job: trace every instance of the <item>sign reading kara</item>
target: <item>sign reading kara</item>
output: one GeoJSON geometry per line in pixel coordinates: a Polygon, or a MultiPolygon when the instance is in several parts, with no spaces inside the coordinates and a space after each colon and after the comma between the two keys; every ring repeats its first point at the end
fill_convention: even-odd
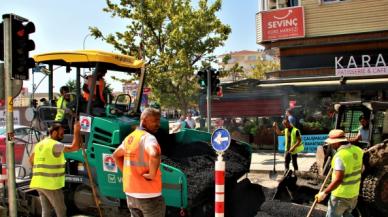
{"type": "Polygon", "coordinates": [[[303,37],[305,36],[304,19],[304,12],[303,7],[294,7],[290,8],[287,8],[275,10],[265,11],[261,12],[262,20],[261,27],[262,25],[262,41],[267,41],[292,38],[303,37]]]}
{"type": "Polygon", "coordinates": [[[337,76],[356,76],[375,75],[379,75],[388,74],[388,68],[386,62],[388,59],[388,55],[384,55],[380,53],[374,56],[365,54],[366,55],[350,56],[335,56],[335,68],[337,76]]]}

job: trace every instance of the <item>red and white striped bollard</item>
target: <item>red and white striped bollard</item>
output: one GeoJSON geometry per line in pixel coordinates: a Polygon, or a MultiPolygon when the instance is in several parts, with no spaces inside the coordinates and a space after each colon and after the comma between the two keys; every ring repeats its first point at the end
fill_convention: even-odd
{"type": "Polygon", "coordinates": [[[217,159],[215,163],[215,217],[224,217],[224,201],[225,177],[225,161],[223,161],[223,158],[221,153],[219,153],[217,159]]]}

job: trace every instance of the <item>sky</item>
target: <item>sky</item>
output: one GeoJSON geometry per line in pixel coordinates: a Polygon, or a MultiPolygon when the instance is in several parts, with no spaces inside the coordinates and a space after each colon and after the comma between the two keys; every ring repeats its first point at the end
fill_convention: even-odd
{"type": "MultiPolygon", "coordinates": [[[[34,23],[37,31],[31,35],[31,39],[35,42],[36,49],[30,52],[32,55],[41,53],[68,50],[95,49],[116,52],[112,46],[104,42],[89,35],[89,27],[94,26],[98,27],[104,35],[114,32],[125,30],[125,26],[128,21],[116,17],[112,18],[110,14],[102,11],[106,4],[105,0],[27,0],[0,0],[1,4],[0,9],[0,14],[5,14],[12,13],[26,18],[34,23]]],[[[217,14],[223,23],[231,26],[232,32],[229,37],[224,46],[216,49],[214,54],[217,55],[233,51],[246,50],[258,50],[260,46],[256,44],[255,21],[255,15],[258,11],[258,0],[245,0],[241,1],[231,0],[223,0],[222,8],[217,14]]],[[[32,79],[36,85],[42,80],[36,92],[48,92],[47,78],[41,73],[35,73],[34,76],[30,74],[30,79],[24,82],[24,87],[27,87],[30,93],[32,89],[32,79]]],[[[70,79],[75,79],[75,71],[68,74],[62,72],[59,77],[54,74],[54,92],[59,92],[59,88],[65,84],[70,79]]],[[[108,72],[106,78],[107,82],[111,84],[115,91],[121,91],[121,84],[112,80],[108,72]]]]}

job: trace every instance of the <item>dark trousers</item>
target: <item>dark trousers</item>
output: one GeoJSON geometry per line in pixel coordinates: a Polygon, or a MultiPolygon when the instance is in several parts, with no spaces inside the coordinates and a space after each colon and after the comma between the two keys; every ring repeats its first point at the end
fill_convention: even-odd
{"type": "Polygon", "coordinates": [[[161,196],[156,197],[152,198],[145,198],[141,199],[132,197],[127,195],[127,204],[129,209],[131,213],[131,217],[164,217],[166,212],[166,204],[165,206],[164,198],[161,196]]]}
{"type": "Polygon", "coordinates": [[[291,160],[292,160],[292,164],[295,171],[298,170],[297,158],[297,154],[292,154],[288,152],[285,155],[285,171],[289,170],[289,165],[291,160]]]}

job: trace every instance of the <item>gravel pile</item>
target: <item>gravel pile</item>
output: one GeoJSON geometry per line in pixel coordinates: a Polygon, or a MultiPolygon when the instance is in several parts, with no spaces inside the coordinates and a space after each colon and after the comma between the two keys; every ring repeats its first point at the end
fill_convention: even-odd
{"type": "MultiPolygon", "coordinates": [[[[214,195],[214,172],[215,162],[217,158],[215,152],[209,144],[202,142],[193,142],[185,145],[176,144],[174,148],[170,147],[166,154],[162,156],[162,162],[166,164],[177,168],[183,171],[187,175],[188,193],[188,202],[190,207],[204,200],[213,199],[214,195]]],[[[230,148],[225,153],[223,157],[226,164],[226,181],[234,182],[244,174],[249,171],[250,163],[250,157],[244,157],[245,152],[239,147],[234,146],[231,144],[230,148]]]]}
{"type": "MultiPolygon", "coordinates": [[[[297,217],[306,216],[310,208],[310,206],[303,205],[299,204],[284,202],[273,200],[275,201],[266,201],[262,204],[261,209],[261,211],[257,213],[258,214],[254,217],[297,217]]],[[[321,207],[319,206],[318,205],[312,214],[312,217],[325,217],[326,215],[326,211],[321,207]]]]}

